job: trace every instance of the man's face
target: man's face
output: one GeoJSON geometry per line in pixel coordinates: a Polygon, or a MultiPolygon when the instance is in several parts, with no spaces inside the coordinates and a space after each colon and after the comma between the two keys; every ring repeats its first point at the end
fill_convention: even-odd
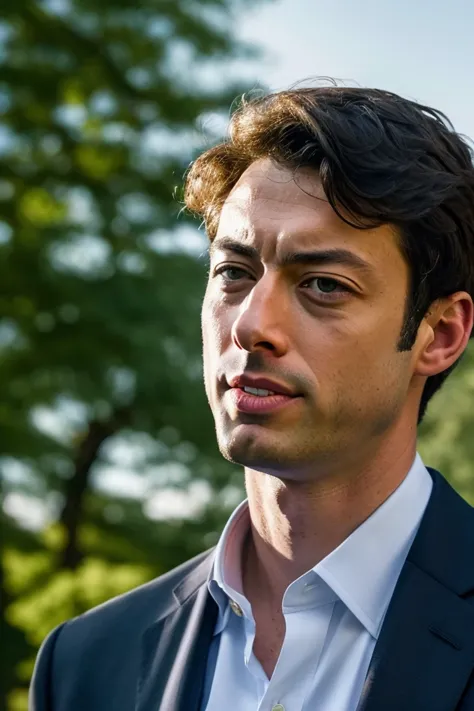
{"type": "Polygon", "coordinates": [[[249,468],[289,478],[307,479],[336,459],[349,462],[351,452],[368,450],[402,418],[413,373],[412,354],[396,350],[404,318],[409,272],[394,231],[389,226],[363,231],[349,226],[337,216],[325,198],[316,172],[299,170],[294,181],[292,173],[265,159],[252,164],[237,183],[223,206],[217,235],[211,247],[210,273],[202,311],[205,389],[215,420],[219,449],[225,458],[249,468]],[[234,378],[245,373],[251,378],[266,378],[286,387],[293,397],[245,395],[239,387],[230,387],[234,378]],[[312,252],[312,257],[294,256],[312,252]]]}

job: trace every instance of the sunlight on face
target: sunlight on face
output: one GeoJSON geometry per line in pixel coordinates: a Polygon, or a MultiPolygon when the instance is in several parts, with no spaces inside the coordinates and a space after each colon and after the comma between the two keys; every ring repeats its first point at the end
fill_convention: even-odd
{"type": "Polygon", "coordinates": [[[362,232],[348,225],[337,216],[325,198],[317,174],[309,170],[298,171],[296,183],[291,173],[266,159],[256,162],[244,173],[224,204],[217,234],[211,249],[210,275],[202,310],[205,388],[215,420],[219,449],[227,459],[258,470],[302,477],[337,456],[342,457],[383,435],[402,414],[412,374],[411,355],[397,351],[408,286],[408,268],[399,247],[396,234],[388,225],[362,232]],[[236,407],[229,388],[230,378],[245,372],[273,379],[301,395],[282,409],[262,414],[243,413],[236,407]]]}

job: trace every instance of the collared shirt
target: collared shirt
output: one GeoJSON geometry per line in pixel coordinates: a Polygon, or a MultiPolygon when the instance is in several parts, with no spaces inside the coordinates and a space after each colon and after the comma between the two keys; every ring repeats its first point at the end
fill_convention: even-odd
{"type": "Polygon", "coordinates": [[[252,650],[255,634],[255,624],[250,603],[243,593],[241,565],[242,545],[251,524],[247,500],[239,505],[230,518],[218,543],[214,564],[208,583],[209,590],[219,609],[209,656],[202,711],[221,711],[228,708],[239,711],[355,711],[360,697],[372,654],[396,583],[428,502],[434,484],[418,453],[405,479],[384,503],[337,547],[314,567],[289,585],[284,594],[282,608],[286,626],[284,641],[272,677],[268,678],[252,650]]]}

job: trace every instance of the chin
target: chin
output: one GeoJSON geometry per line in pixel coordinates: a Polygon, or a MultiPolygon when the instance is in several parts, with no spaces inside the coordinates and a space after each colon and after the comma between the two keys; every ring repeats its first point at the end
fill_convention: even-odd
{"type": "MultiPolygon", "coordinates": [[[[231,433],[227,433],[218,437],[219,449],[223,457],[234,464],[264,472],[278,474],[279,471],[288,471],[289,468],[298,467],[299,462],[295,451],[290,452],[279,434],[266,431],[259,425],[239,425],[233,429],[231,433]]],[[[296,450],[293,445],[292,450],[296,450]]]]}
{"type": "Polygon", "coordinates": [[[238,425],[237,427],[233,427],[231,432],[221,433],[218,437],[218,443],[220,452],[225,458],[234,463],[249,467],[254,466],[259,462],[268,464],[275,459],[276,454],[276,442],[271,442],[275,437],[268,436],[269,433],[265,433],[259,425],[238,425]]]}

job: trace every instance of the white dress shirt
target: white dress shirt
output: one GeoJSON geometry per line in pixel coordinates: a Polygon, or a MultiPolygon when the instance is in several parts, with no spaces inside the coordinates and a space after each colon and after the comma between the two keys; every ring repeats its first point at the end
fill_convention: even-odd
{"type": "Polygon", "coordinates": [[[255,634],[255,624],[250,603],[242,592],[241,550],[250,522],[247,500],[239,505],[226,525],[218,544],[213,568],[208,582],[209,590],[220,608],[210,651],[202,711],[316,711],[355,711],[378,635],[398,578],[431,494],[432,480],[418,453],[405,479],[386,501],[342,543],[314,567],[289,585],[284,595],[282,609],[286,625],[285,637],[273,674],[269,680],[252,651],[255,634]]]}

